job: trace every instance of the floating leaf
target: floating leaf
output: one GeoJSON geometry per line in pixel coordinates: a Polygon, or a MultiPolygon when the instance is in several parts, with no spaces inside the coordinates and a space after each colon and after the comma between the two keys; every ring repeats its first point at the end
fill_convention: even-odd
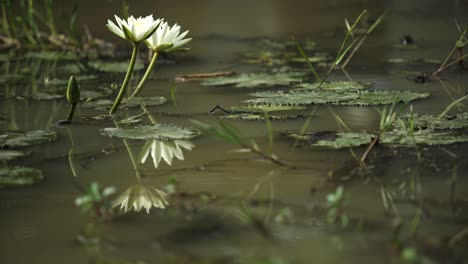
{"type": "Polygon", "coordinates": [[[24,134],[0,134],[0,148],[18,148],[25,147],[38,144],[46,143],[56,139],[56,134],[54,131],[46,130],[34,130],[36,131],[31,131],[24,134]]]}
{"type": "Polygon", "coordinates": [[[204,81],[200,84],[207,86],[224,86],[228,85],[233,86],[239,88],[252,88],[265,87],[286,86],[288,85],[302,82],[309,73],[301,72],[279,72],[275,73],[258,73],[242,74],[230,76],[227,76],[212,78],[204,81]]]}
{"type": "Polygon", "coordinates": [[[0,169],[0,187],[16,187],[29,186],[37,183],[42,181],[44,177],[40,170],[32,168],[20,167],[16,167],[12,168],[4,168],[0,169]]]}
{"type": "Polygon", "coordinates": [[[252,93],[251,95],[258,98],[247,100],[246,102],[254,104],[279,105],[299,105],[322,104],[337,103],[341,102],[350,101],[354,99],[359,99],[359,93],[340,93],[328,91],[300,90],[294,90],[289,92],[277,91],[271,91],[252,93]]]}
{"type": "MultiPolygon", "coordinates": [[[[365,82],[345,81],[334,81],[330,82],[325,82],[320,86],[320,90],[339,91],[348,91],[363,90],[369,88],[372,84],[369,82],[365,82]]],[[[303,83],[299,85],[298,84],[297,88],[312,89],[316,89],[319,84],[320,83],[303,83]]]]}
{"type": "Polygon", "coordinates": [[[42,92],[37,92],[32,95],[32,99],[37,100],[53,100],[60,99],[65,97],[65,95],[61,94],[53,94],[42,92]]]}
{"type": "Polygon", "coordinates": [[[425,98],[429,96],[429,93],[418,93],[406,91],[403,92],[399,91],[359,91],[337,92],[333,91],[311,90],[293,90],[288,92],[278,91],[271,91],[252,93],[251,95],[258,98],[247,100],[248,103],[256,104],[279,105],[298,105],[321,104],[354,105],[358,106],[392,104],[397,96],[400,102],[409,102],[413,100],[425,98]]]}
{"type": "Polygon", "coordinates": [[[28,153],[30,152],[25,152],[16,150],[0,150],[0,161],[8,161],[24,157],[30,154],[28,153]]]}
{"type": "Polygon", "coordinates": [[[1,74],[0,77],[0,84],[9,83],[17,83],[23,81],[25,78],[25,76],[18,74],[1,74]]]}
{"type": "MultiPolygon", "coordinates": [[[[413,120],[413,124],[415,128],[422,128],[424,129],[430,127],[430,128],[443,130],[447,129],[451,130],[456,129],[464,129],[468,128],[468,112],[461,112],[463,113],[458,113],[454,115],[446,115],[438,119],[439,115],[437,114],[430,114],[422,115],[414,114],[412,118],[413,120]]],[[[405,122],[405,126],[411,117],[408,115],[406,115],[400,118],[405,122]]],[[[403,129],[403,125],[399,121],[397,124],[397,128],[403,129]]]]}
{"type": "MultiPolygon", "coordinates": [[[[235,113],[233,114],[228,114],[221,116],[223,118],[235,120],[253,120],[251,121],[260,120],[265,120],[266,116],[262,113],[235,113]]],[[[269,115],[268,118],[270,120],[286,120],[304,118],[308,117],[308,115],[304,114],[299,114],[295,115],[286,115],[282,116],[278,115],[269,115]]]]}
{"type": "Polygon", "coordinates": [[[132,128],[105,128],[100,130],[100,133],[105,136],[112,137],[132,139],[138,139],[142,140],[155,139],[165,140],[170,139],[188,139],[193,138],[200,135],[201,133],[198,129],[181,127],[173,124],[159,124],[144,126],[139,126],[132,128]]]}
{"type": "Polygon", "coordinates": [[[287,136],[303,141],[307,141],[309,145],[313,147],[335,149],[355,147],[365,145],[370,143],[373,135],[369,134],[361,133],[339,132],[331,131],[322,131],[320,132],[309,133],[301,135],[294,133],[286,133],[287,136]]]}
{"type": "Polygon", "coordinates": [[[236,106],[229,108],[234,112],[254,113],[273,112],[286,111],[303,110],[307,108],[303,106],[287,105],[275,105],[255,104],[257,105],[252,104],[248,104],[246,105],[236,106]]]}
{"type": "MultiPolygon", "coordinates": [[[[149,106],[155,106],[163,104],[167,101],[167,99],[163,97],[133,97],[131,98],[127,98],[123,99],[120,108],[130,108],[139,107],[140,105],[149,106]]],[[[88,108],[93,108],[97,110],[106,110],[110,109],[114,102],[106,99],[107,100],[99,100],[88,102],[84,104],[83,103],[83,107],[88,108]]]]}
{"type": "MultiPolygon", "coordinates": [[[[114,73],[126,73],[129,65],[129,62],[110,62],[100,61],[90,62],[90,66],[98,70],[103,72],[114,73]]],[[[144,64],[141,62],[137,62],[134,67],[134,71],[139,71],[144,69],[144,64]]]]}
{"type": "Polygon", "coordinates": [[[23,58],[27,59],[46,60],[76,60],[77,56],[73,53],[60,52],[48,51],[42,51],[40,52],[29,52],[24,55],[23,58]]]}
{"type": "Polygon", "coordinates": [[[421,145],[446,145],[450,144],[468,142],[468,135],[463,133],[459,131],[443,130],[422,129],[414,132],[412,137],[407,131],[397,130],[384,134],[381,139],[379,143],[385,144],[405,146],[411,146],[415,144],[421,145]]]}
{"type": "Polygon", "coordinates": [[[398,98],[398,103],[407,103],[415,100],[422,99],[426,98],[430,96],[430,94],[426,92],[422,92],[398,91],[362,91],[358,93],[359,97],[353,100],[337,102],[337,104],[342,105],[370,106],[371,105],[381,105],[392,104],[395,100],[395,98],[398,98]]]}
{"type": "MultiPolygon", "coordinates": [[[[44,80],[44,84],[50,86],[54,86],[67,85],[69,80],[68,78],[66,79],[51,79],[47,78],[44,80]]],[[[99,77],[95,75],[82,75],[80,76],[75,76],[77,81],[81,82],[84,81],[93,80],[99,77]]]]}

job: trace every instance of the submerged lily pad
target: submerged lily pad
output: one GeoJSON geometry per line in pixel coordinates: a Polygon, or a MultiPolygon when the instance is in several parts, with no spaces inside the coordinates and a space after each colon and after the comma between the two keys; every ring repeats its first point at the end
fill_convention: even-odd
{"type": "Polygon", "coordinates": [[[420,93],[405,91],[378,91],[340,92],[332,91],[310,90],[304,90],[293,90],[289,92],[277,91],[271,91],[252,93],[251,95],[258,98],[247,100],[248,103],[256,104],[279,105],[298,105],[321,104],[354,105],[358,106],[392,104],[397,96],[399,98],[398,102],[407,102],[428,97],[430,93],[420,93]]]}
{"type": "MultiPolygon", "coordinates": [[[[123,99],[120,108],[130,108],[139,107],[140,105],[149,106],[155,106],[164,104],[168,100],[163,97],[133,97],[131,98],[127,98],[123,99]]],[[[98,100],[85,103],[82,106],[86,108],[93,108],[97,110],[102,110],[102,111],[110,109],[114,102],[110,100],[104,99],[106,100],[98,100]]]]}
{"type": "Polygon", "coordinates": [[[309,73],[301,72],[278,72],[276,73],[258,73],[242,74],[230,76],[226,76],[213,78],[203,81],[201,84],[205,86],[225,86],[227,85],[239,88],[254,88],[265,87],[286,86],[288,85],[302,82],[309,73]]]}
{"type": "Polygon", "coordinates": [[[0,187],[16,187],[29,186],[37,183],[42,181],[44,177],[41,171],[37,169],[32,168],[20,167],[15,167],[13,168],[4,168],[0,169],[0,187]]]}
{"type": "Polygon", "coordinates": [[[25,152],[16,150],[0,150],[0,161],[8,161],[24,157],[30,154],[28,153],[30,152],[25,152]]]}
{"type": "Polygon", "coordinates": [[[0,134],[0,148],[18,148],[25,147],[33,145],[46,143],[56,139],[56,134],[54,131],[46,130],[34,130],[36,131],[31,131],[24,134],[0,134]]]}
{"type": "MultiPolygon", "coordinates": [[[[372,84],[369,82],[344,81],[343,81],[334,81],[330,82],[325,82],[321,85],[319,89],[321,90],[338,91],[348,91],[363,90],[369,88],[372,84]]],[[[320,83],[303,83],[297,86],[298,88],[311,89],[317,89],[318,84],[320,83]]]]}
{"type": "MultiPolygon", "coordinates": [[[[114,73],[126,73],[129,65],[129,62],[115,62],[95,61],[97,62],[92,62],[91,61],[90,66],[98,70],[103,72],[114,73]]],[[[141,62],[137,61],[134,67],[134,71],[139,71],[144,69],[144,64],[141,62]]]]}
{"type": "Polygon", "coordinates": [[[159,124],[144,126],[139,126],[131,128],[105,128],[100,130],[100,133],[105,136],[112,137],[143,140],[156,139],[164,140],[171,139],[188,139],[193,138],[201,134],[200,130],[193,128],[188,128],[182,127],[172,124],[165,124],[157,123],[159,124]]]}

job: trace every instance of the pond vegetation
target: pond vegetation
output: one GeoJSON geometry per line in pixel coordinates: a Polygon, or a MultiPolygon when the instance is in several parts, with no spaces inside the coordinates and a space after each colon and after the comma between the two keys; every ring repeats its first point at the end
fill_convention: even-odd
{"type": "MultiPolygon", "coordinates": [[[[258,37],[239,41],[221,37],[193,38],[177,24],[151,14],[143,17],[129,16],[130,5],[125,1],[114,17],[101,25],[119,37],[109,36],[105,40],[92,36],[92,29],[78,30],[78,2],[60,13],[55,0],[19,1],[0,1],[0,71],[0,200],[5,202],[0,211],[13,222],[45,214],[56,220],[55,204],[60,203],[61,232],[70,237],[53,246],[59,251],[69,247],[68,241],[75,240],[72,264],[86,259],[91,263],[331,263],[349,259],[349,263],[466,263],[468,259],[468,211],[467,174],[468,114],[465,110],[468,31],[457,22],[455,28],[459,34],[446,58],[390,58],[378,53],[379,67],[403,67],[392,73],[352,65],[389,19],[389,13],[361,11],[354,20],[344,19],[344,24],[333,39],[335,49],[322,47],[320,37],[299,35],[281,39],[258,37]],[[205,67],[189,50],[189,45],[210,45],[209,41],[241,42],[245,50],[229,53],[234,59],[205,67]],[[392,85],[382,85],[393,73],[392,85]],[[450,101],[439,99],[445,90],[450,101]],[[346,71],[349,67],[356,73],[356,79],[346,71]],[[323,251],[311,253],[313,246],[323,251]],[[442,100],[435,105],[424,102],[442,100]]],[[[420,47],[410,35],[404,35],[399,44],[393,46],[396,54],[420,52],[420,47]]],[[[24,248],[24,242],[17,238],[6,247],[24,248]]],[[[42,233],[37,241],[47,244],[49,234],[42,233]]],[[[8,253],[7,262],[13,262],[19,253],[8,253]]],[[[0,225],[10,226],[6,219],[0,225]]]]}

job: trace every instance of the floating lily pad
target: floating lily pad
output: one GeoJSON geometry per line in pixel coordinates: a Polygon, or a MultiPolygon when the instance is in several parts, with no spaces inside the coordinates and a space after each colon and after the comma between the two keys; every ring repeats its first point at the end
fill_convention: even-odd
{"type": "Polygon", "coordinates": [[[30,152],[25,152],[16,150],[0,150],[0,161],[8,161],[24,157],[30,154],[28,153],[30,152]]]}
{"type": "MultiPolygon", "coordinates": [[[[98,70],[103,72],[114,73],[126,73],[129,65],[129,62],[115,62],[95,61],[97,62],[92,62],[91,61],[90,66],[98,70]]],[[[134,71],[139,71],[144,69],[144,64],[141,62],[137,61],[134,67],[134,71]]]]}
{"type": "MultiPolygon", "coordinates": [[[[140,105],[149,106],[155,106],[163,104],[167,101],[167,99],[163,97],[133,97],[131,98],[127,98],[123,99],[120,108],[130,108],[139,107],[140,105]]],[[[93,101],[85,103],[82,106],[86,108],[93,108],[97,110],[109,110],[112,106],[114,102],[110,100],[95,100],[97,101],[93,101]]]]}
{"type": "Polygon", "coordinates": [[[287,133],[286,136],[303,141],[307,141],[307,144],[313,147],[321,148],[336,149],[356,147],[368,144],[372,141],[372,134],[358,133],[343,132],[327,131],[318,132],[303,134],[301,135],[293,133],[287,133]]]}
{"type": "Polygon", "coordinates": [[[0,169],[0,187],[16,187],[29,186],[37,183],[42,181],[44,177],[41,171],[37,169],[32,168],[20,167],[15,167],[13,168],[4,168],[0,169]]]}
{"type": "MultiPolygon", "coordinates": [[[[437,114],[430,114],[422,115],[414,114],[412,118],[413,120],[413,126],[416,128],[422,128],[424,129],[429,127],[433,129],[443,130],[447,129],[449,130],[460,129],[464,129],[468,128],[468,112],[461,112],[463,113],[458,113],[454,115],[446,115],[438,119],[439,115],[437,114]]],[[[411,117],[408,115],[404,116],[400,118],[407,123],[411,117]]],[[[397,122],[397,128],[402,128],[403,124],[397,122]]]]}
{"type": "MultiPolygon", "coordinates": [[[[249,120],[253,121],[258,120],[265,120],[266,118],[265,114],[259,113],[237,113],[233,114],[228,114],[221,116],[222,118],[236,120],[244,120],[249,121],[249,120]]],[[[309,115],[303,114],[298,114],[296,115],[268,115],[268,119],[271,120],[289,120],[294,119],[305,118],[309,115]]]]}
{"type": "Polygon", "coordinates": [[[132,128],[105,128],[100,130],[100,133],[105,136],[112,137],[143,140],[156,139],[164,140],[171,139],[188,139],[193,138],[200,135],[201,133],[198,129],[181,127],[173,124],[162,124],[158,123],[160,124],[145,126],[139,126],[132,128]]]}
{"type": "Polygon", "coordinates": [[[40,52],[29,52],[24,55],[23,58],[27,59],[48,60],[76,60],[77,58],[76,54],[63,52],[47,51],[42,51],[40,52]]]}
{"type": "Polygon", "coordinates": [[[339,93],[330,91],[298,90],[294,90],[289,92],[277,91],[271,91],[252,93],[251,95],[258,98],[247,100],[246,102],[253,104],[263,104],[276,106],[281,105],[290,105],[294,106],[299,105],[323,104],[336,103],[348,101],[359,98],[359,93],[339,93]]]}
{"type": "Polygon", "coordinates": [[[54,94],[42,92],[37,92],[32,95],[32,98],[35,100],[53,100],[60,99],[65,97],[65,95],[61,94],[54,94]]]}
{"type": "MultiPolygon", "coordinates": [[[[369,88],[372,84],[368,82],[343,81],[333,81],[331,82],[325,82],[320,86],[320,90],[339,91],[348,91],[363,90],[369,88]]],[[[311,89],[316,89],[319,84],[320,83],[303,83],[297,86],[298,88],[311,89]]]]}
{"type": "MultiPolygon", "coordinates": [[[[311,57],[308,57],[308,61],[312,63],[326,62],[329,61],[329,57],[327,56],[315,56],[311,57]]],[[[294,57],[296,58],[291,58],[291,62],[301,63],[305,63],[307,62],[305,58],[299,57],[294,57]]]]}
{"type": "Polygon", "coordinates": [[[302,82],[309,73],[301,72],[278,72],[276,73],[258,73],[242,74],[230,76],[226,76],[213,78],[203,81],[201,84],[205,86],[227,86],[227,85],[239,88],[254,88],[265,87],[286,86],[288,85],[302,82]]]}
{"type": "Polygon", "coordinates": [[[0,134],[0,148],[18,148],[25,147],[33,145],[46,143],[56,139],[56,134],[54,131],[44,130],[34,130],[36,131],[31,131],[24,134],[0,134]]]}
{"type": "Polygon", "coordinates": [[[451,144],[458,143],[468,142],[468,135],[463,133],[462,131],[442,130],[422,129],[414,132],[412,137],[408,132],[399,130],[397,130],[387,133],[381,138],[380,143],[385,144],[405,146],[411,146],[415,144],[422,145],[447,145],[451,144]]]}
{"type": "Polygon", "coordinates": [[[22,81],[25,77],[25,76],[18,74],[1,74],[0,77],[0,84],[9,83],[17,83],[22,81]]]}
{"type": "Polygon", "coordinates": [[[246,105],[236,106],[229,108],[234,112],[253,113],[274,112],[286,111],[303,110],[307,108],[303,106],[289,105],[276,105],[256,104],[257,105],[252,104],[248,104],[246,105]]]}
{"type": "Polygon", "coordinates": [[[363,91],[358,93],[359,97],[352,100],[346,101],[340,101],[336,104],[343,105],[370,106],[371,105],[381,105],[392,104],[395,100],[396,96],[398,99],[398,103],[407,103],[415,100],[422,99],[426,98],[430,96],[430,94],[426,92],[421,92],[399,91],[363,91]]]}
{"type": "MultiPolygon", "coordinates": [[[[50,86],[59,86],[61,85],[66,86],[68,83],[69,79],[48,79],[48,78],[44,80],[44,84],[50,86]]],[[[93,80],[97,78],[99,76],[93,75],[81,75],[79,76],[75,76],[76,80],[80,82],[84,81],[93,80]]]]}
{"type": "Polygon", "coordinates": [[[392,104],[397,96],[400,102],[407,102],[428,97],[430,93],[420,93],[405,91],[404,92],[398,91],[358,91],[339,92],[333,91],[311,90],[293,90],[288,92],[278,91],[271,91],[252,93],[251,95],[258,98],[247,100],[248,103],[256,104],[279,105],[298,105],[321,104],[354,105],[358,106],[371,105],[377,105],[392,104]]]}

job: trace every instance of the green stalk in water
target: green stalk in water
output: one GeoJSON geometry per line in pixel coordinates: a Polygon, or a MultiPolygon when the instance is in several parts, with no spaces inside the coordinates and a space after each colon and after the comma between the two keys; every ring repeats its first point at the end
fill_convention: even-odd
{"type": "Polygon", "coordinates": [[[132,94],[131,97],[134,97],[138,95],[145,84],[151,73],[153,69],[156,64],[157,59],[159,54],[156,50],[155,52],[154,50],[152,58],[148,67],[144,75],[136,88],[132,94]]]}
{"type": "Polygon", "coordinates": [[[139,43],[137,42],[133,42],[133,50],[132,55],[128,69],[125,77],[124,82],[123,82],[118,95],[109,113],[110,115],[115,114],[118,109],[121,102],[124,96],[129,82],[134,69],[138,52],[139,43]]]}

